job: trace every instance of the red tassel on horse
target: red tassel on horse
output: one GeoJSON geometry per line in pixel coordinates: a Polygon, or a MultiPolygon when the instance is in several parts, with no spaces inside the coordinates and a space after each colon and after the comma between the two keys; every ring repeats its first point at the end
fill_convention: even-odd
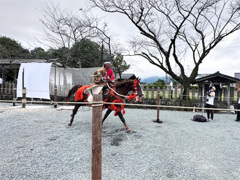
{"type": "Polygon", "coordinates": [[[133,93],[131,94],[130,94],[128,98],[129,98],[130,101],[136,97],[137,95],[138,94],[133,93]]]}
{"type": "Polygon", "coordinates": [[[82,86],[77,90],[74,101],[78,101],[83,99],[83,93],[85,89],[91,87],[91,85],[86,86],[84,85],[82,86]]]}

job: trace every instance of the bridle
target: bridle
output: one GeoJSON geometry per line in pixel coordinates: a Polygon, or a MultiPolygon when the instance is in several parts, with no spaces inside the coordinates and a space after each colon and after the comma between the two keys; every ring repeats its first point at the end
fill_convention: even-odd
{"type": "Polygon", "coordinates": [[[134,83],[133,87],[135,92],[133,93],[129,96],[127,96],[120,94],[117,92],[116,91],[116,90],[109,86],[109,83],[107,83],[108,88],[111,90],[117,95],[124,98],[129,98],[130,96],[134,96],[134,97],[137,96],[137,85],[140,81],[140,79],[136,79],[135,81],[134,79],[134,83]]]}

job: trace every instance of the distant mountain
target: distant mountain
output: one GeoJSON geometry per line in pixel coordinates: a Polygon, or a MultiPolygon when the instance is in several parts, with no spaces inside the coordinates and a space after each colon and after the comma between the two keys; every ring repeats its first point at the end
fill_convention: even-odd
{"type": "Polygon", "coordinates": [[[141,82],[145,82],[147,84],[151,84],[155,82],[162,77],[156,76],[151,76],[153,77],[149,77],[147,78],[141,79],[141,82]]]}
{"type": "MultiPolygon", "coordinates": [[[[154,76],[150,77],[141,79],[141,82],[148,84],[151,84],[155,82],[160,79],[164,80],[165,82],[166,77],[154,76]]],[[[168,75],[168,83],[170,81],[170,77],[168,75]]]]}

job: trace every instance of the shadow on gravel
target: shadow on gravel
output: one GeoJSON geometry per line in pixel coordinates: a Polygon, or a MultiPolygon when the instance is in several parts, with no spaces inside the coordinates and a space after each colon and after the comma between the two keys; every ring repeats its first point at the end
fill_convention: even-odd
{"type": "Polygon", "coordinates": [[[120,128],[122,129],[116,129],[109,132],[107,130],[103,130],[102,136],[109,141],[111,146],[120,146],[123,141],[127,141],[128,140],[128,136],[135,135],[133,136],[137,139],[139,139],[142,137],[139,135],[137,135],[136,131],[132,131],[131,133],[128,133],[125,128],[120,128]]]}

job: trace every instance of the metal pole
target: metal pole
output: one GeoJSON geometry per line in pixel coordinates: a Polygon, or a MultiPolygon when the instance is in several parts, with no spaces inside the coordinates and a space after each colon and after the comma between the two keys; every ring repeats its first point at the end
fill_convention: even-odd
{"type": "Polygon", "coordinates": [[[92,180],[101,180],[102,172],[102,102],[102,95],[100,94],[95,94],[93,95],[92,114],[92,180]]]}

